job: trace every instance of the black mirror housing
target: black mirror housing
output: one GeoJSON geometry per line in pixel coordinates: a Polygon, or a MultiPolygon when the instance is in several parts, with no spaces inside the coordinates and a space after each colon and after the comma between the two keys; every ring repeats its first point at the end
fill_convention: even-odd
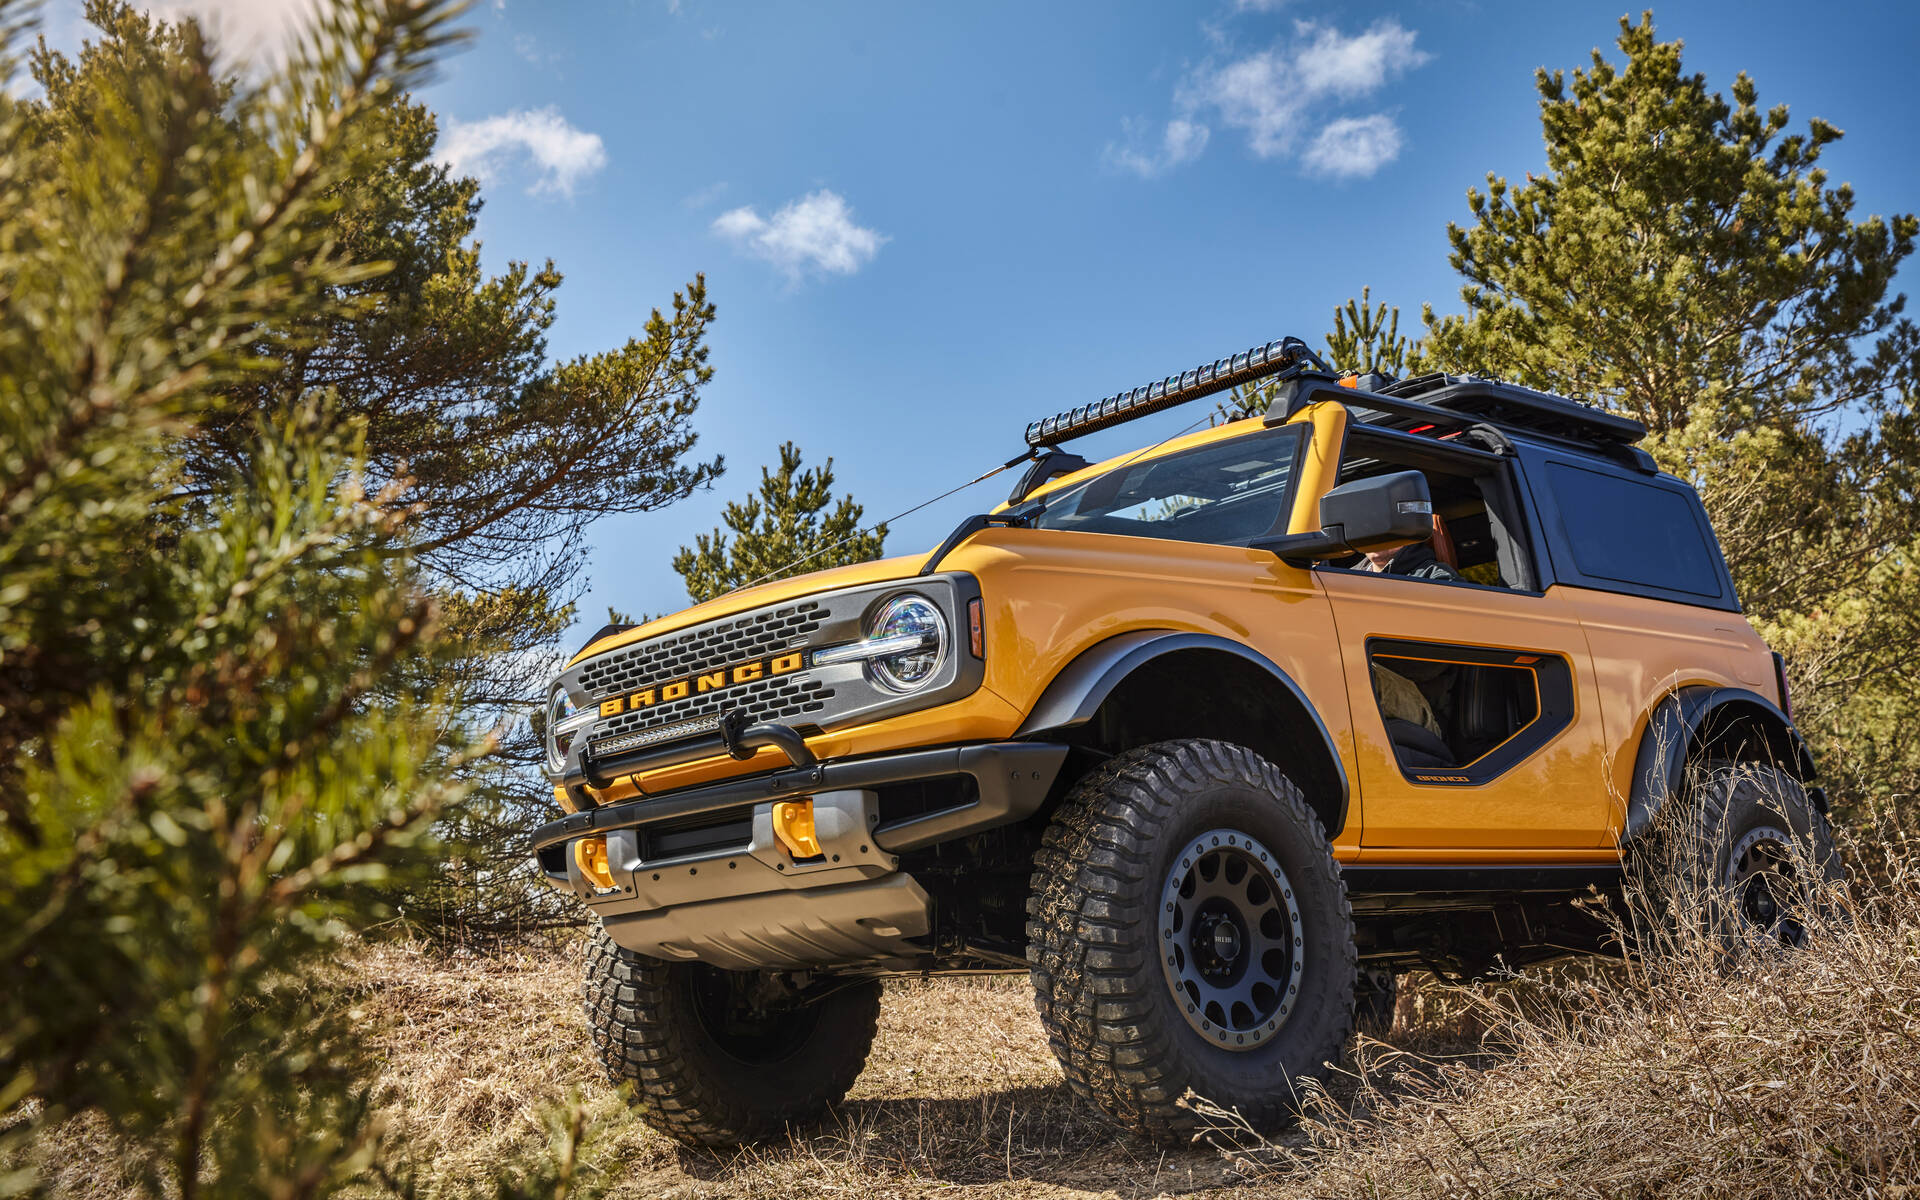
{"type": "Polygon", "coordinates": [[[1420,471],[1410,470],[1350,482],[1332,489],[1321,500],[1322,527],[1356,553],[1425,540],[1433,534],[1433,506],[1426,478],[1420,471]]]}
{"type": "Polygon", "coordinates": [[[1427,482],[1422,472],[1410,470],[1354,481],[1330,490],[1321,501],[1322,530],[1259,540],[1252,544],[1296,565],[1306,566],[1316,561],[1425,540],[1432,535],[1433,506],[1427,482]]]}

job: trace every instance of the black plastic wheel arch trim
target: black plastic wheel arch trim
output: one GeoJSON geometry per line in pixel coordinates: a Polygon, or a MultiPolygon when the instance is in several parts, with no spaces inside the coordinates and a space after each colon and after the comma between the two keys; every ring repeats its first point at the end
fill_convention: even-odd
{"type": "Polygon", "coordinates": [[[1265,656],[1239,642],[1212,634],[1166,630],[1138,630],[1116,635],[1087,649],[1059,672],[1043,693],[1015,737],[1037,737],[1087,724],[1118,685],[1142,665],[1169,653],[1199,649],[1227,652],[1263,669],[1295,700],[1311,721],[1339,787],[1337,817],[1327,830],[1330,837],[1339,833],[1346,821],[1351,790],[1346,770],[1329,730],[1298,684],[1281,668],[1265,656]]]}
{"type": "MultiPolygon", "coordinates": [[[[1755,692],[1740,688],[1695,685],[1680,688],[1660,701],[1651,712],[1637,752],[1621,842],[1623,846],[1644,834],[1667,799],[1682,792],[1690,749],[1701,736],[1713,736],[1745,725],[1764,737],[1778,764],[1806,784],[1818,777],[1817,766],[1800,732],[1776,704],[1755,692]]],[[[1825,808],[1823,791],[1815,802],[1825,808]]]]}
{"type": "Polygon", "coordinates": [[[529,840],[531,853],[586,834],[640,827],[779,798],[804,796],[819,791],[866,788],[954,776],[971,776],[976,782],[979,797],[969,804],[922,815],[876,832],[875,841],[888,851],[899,852],[1015,821],[1032,814],[1046,798],[1070,747],[1064,744],[1034,741],[963,745],[817,763],[580,811],[540,827],[529,840]]]}

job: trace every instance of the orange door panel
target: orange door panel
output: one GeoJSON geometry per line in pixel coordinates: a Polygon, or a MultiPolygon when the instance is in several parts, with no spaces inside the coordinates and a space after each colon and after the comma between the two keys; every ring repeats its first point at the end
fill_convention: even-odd
{"type": "MultiPolygon", "coordinates": [[[[1260,550],[1105,534],[994,528],[979,534],[949,560],[949,566],[974,573],[992,602],[988,609],[986,684],[1018,712],[1030,712],[1050,682],[1077,656],[1112,636],[1143,628],[1211,633],[1256,650],[1285,672],[1311,701],[1334,742],[1344,772],[1352,779],[1343,669],[1333,652],[1334,627],[1324,594],[1304,572],[1260,550]],[[1045,554],[1027,552],[1040,544],[1045,554]]],[[[1358,849],[1359,809],[1350,803],[1345,831],[1329,830],[1340,850],[1358,849]]]]}
{"type": "Polygon", "coordinates": [[[1603,846],[1610,822],[1604,758],[1605,739],[1588,647],[1578,616],[1555,594],[1539,595],[1324,568],[1314,575],[1330,597],[1348,689],[1363,824],[1361,853],[1416,849],[1585,849],[1603,846]],[[1516,717],[1510,735],[1473,749],[1442,744],[1424,757],[1403,728],[1399,758],[1375,686],[1376,664],[1407,681],[1451,670],[1494,672],[1529,692],[1533,715],[1516,717]]]}

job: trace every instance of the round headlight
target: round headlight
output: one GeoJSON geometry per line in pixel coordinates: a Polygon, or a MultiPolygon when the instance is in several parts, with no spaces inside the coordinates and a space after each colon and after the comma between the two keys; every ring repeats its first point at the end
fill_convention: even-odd
{"type": "Polygon", "coordinates": [[[550,694],[546,710],[545,733],[545,747],[548,767],[556,775],[565,769],[567,755],[572,739],[579,727],[579,723],[571,720],[581,711],[572,701],[564,687],[556,684],[550,694]]]}
{"type": "Polygon", "coordinates": [[[922,595],[908,594],[889,601],[876,617],[869,637],[874,640],[897,637],[919,637],[920,645],[916,649],[873,659],[871,663],[874,674],[883,685],[902,692],[918,689],[932,680],[947,653],[949,638],[946,621],[937,605],[922,595]]]}

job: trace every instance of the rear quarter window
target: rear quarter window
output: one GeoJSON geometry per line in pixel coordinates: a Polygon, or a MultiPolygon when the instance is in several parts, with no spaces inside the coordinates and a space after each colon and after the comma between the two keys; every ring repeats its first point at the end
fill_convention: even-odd
{"type": "Polygon", "coordinates": [[[1673,488],[1629,479],[1560,462],[1546,463],[1547,481],[1563,528],[1565,545],[1579,573],[1592,578],[1716,599],[1724,594],[1719,558],[1692,498],[1673,488]]]}

